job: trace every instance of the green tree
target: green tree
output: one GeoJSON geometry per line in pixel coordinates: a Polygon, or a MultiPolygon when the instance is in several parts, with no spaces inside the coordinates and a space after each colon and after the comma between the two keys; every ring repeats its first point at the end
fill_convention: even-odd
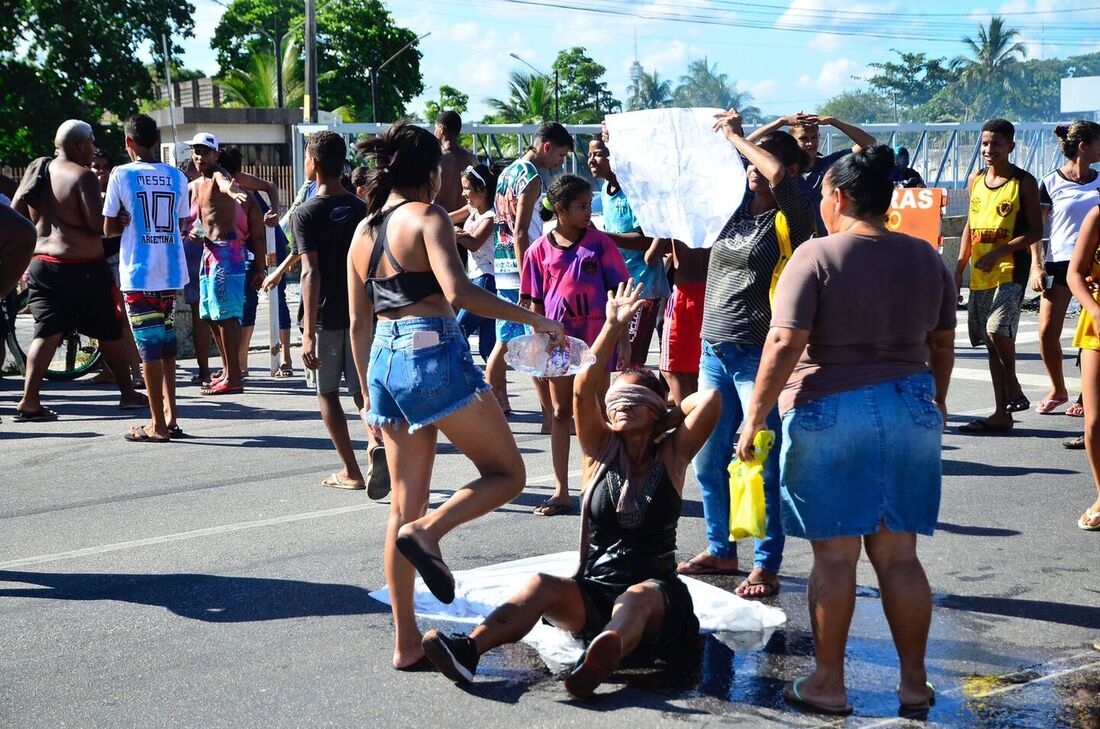
{"type": "Polygon", "coordinates": [[[542,76],[515,71],[510,74],[509,95],[506,99],[489,98],[486,102],[496,112],[485,119],[490,123],[542,123],[553,118],[553,84],[542,76]]]}
{"type": "Polygon", "coordinates": [[[581,47],[574,47],[567,50],[559,51],[552,66],[557,75],[560,86],[559,101],[559,113],[563,122],[581,124],[599,123],[607,113],[621,109],[621,103],[616,101],[603,78],[607,69],[589,57],[581,47]]]}
{"type": "MultiPolygon", "coordinates": [[[[380,65],[417,37],[413,31],[397,26],[389,13],[379,0],[335,0],[321,7],[317,16],[318,38],[319,97],[324,108],[345,107],[355,109],[359,118],[370,120],[371,93],[368,69],[380,65]]],[[[402,53],[377,75],[378,121],[393,121],[404,115],[406,104],[424,91],[420,66],[421,54],[415,44],[402,53]]]]}
{"type": "Polygon", "coordinates": [[[461,114],[467,111],[469,99],[468,95],[451,86],[444,84],[439,87],[439,99],[426,101],[425,110],[425,115],[429,124],[434,124],[439,114],[445,110],[455,111],[461,114]]]}
{"type": "Polygon", "coordinates": [[[629,111],[658,108],[665,108],[671,106],[673,94],[671,81],[661,79],[658,72],[648,73],[642,70],[628,88],[628,98],[627,107],[629,111]]]}
{"type": "Polygon", "coordinates": [[[216,52],[216,58],[222,73],[230,69],[243,69],[248,67],[250,55],[258,51],[264,50],[274,55],[273,37],[285,35],[295,24],[302,22],[304,11],[304,0],[233,0],[228,5],[213,33],[209,46],[216,52]]]}
{"type": "Polygon", "coordinates": [[[946,58],[928,58],[925,53],[909,53],[896,50],[892,51],[898,56],[898,62],[871,63],[869,67],[877,69],[877,73],[869,79],[868,83],[872,90],[889,99],[898,106],[900,119],[911,118],[917,109],[928,102],[938,93],[953,81],[954,75],[947,67],[946,58]]]}
{"type": "MultiPolygon", "coordinates": [[[[161,34],[191,36],[194,8],[187,0],[113,0],[108,8],[93,0],[9,0],[0,14],[0,48],[8,49],[0,55],[0,94],[6,130],[18,130],[2,135],[3,160],[16,164],[51,151],[53,136],[60,121],[77,116],[95,124],[108,116],[123,117],[137,110],[140,100],[152,95],[152,78],[137,54],[142,47],[150,45],[156,62],[161,63],[161,34]]],[[[99,135],[106,142],[102,128],[99,135]]]]}
{"type": "Polygon", "coordinates": [[[987,26],[980,26],[976,40],[968,36],[961,39],[970,52],[970,56],[958,56],[950,62],[950,69],[958,74],[956,96],[963,105],[965,120],[984,118],[995,109],[1006,107],[1005,101],[1015,96],[1021,76],[1021,61],[1026,55],[1025,46],[1017,40],[1019,32],[1004,26],[1004,18],[995,15],[987,26]]]}
{"type": "Polygon", "coordinates": [[[754,99],[751,93],[738,90],[735,83],[731,83],[727,75],[719,72],[716,64],[712,67],[705,56],[689,63],[686,75],[681,76],[680,83],[673,93],[673,105],[680,107],[716,107],[724,109],[736,108],[748,123],[758,123],[761,119],[761,110],[753,104],[754,99]]]}
{"type": "MultiPolygon", "coordinates": [[[[242,69],[232,68],[225,72],[219,82],[224,92],[224,101],[227,106],[254,108],[274,108],[278,106],[277,64],[271,51],[257,50],[248,58],[247,67],[242,69]]],[[[304,73],[298,43],[289,38],[284,50],[282,70],[284,107],[301,107],[304,100],[304,73]]]]}
{"type": "Polygon", "coordinates": [[[874,91],[858,90],[844,92],[829,99],[816,110],[819,115],[831,116],[857,124],[874,123],[888,123],[894,121],[893,108],[891,100],[874,91]]]}

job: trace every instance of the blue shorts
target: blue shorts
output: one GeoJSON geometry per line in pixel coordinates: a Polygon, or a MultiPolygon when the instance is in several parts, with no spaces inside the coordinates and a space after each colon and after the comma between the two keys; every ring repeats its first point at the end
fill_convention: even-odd
{"type": "Polygon", "coordinates": [[[783,435],[780,459],[783,528],[787,534],[813,540],[874,534],[883,522],[890,531],[932,535],[937,522],[942,480],[941,445],[944,420],[934,400],[935,384],[931,373],[923,373],[818,398],[792,408],[783,415],[783,435]]]}
{"type": "MultiPolygon", "coordinates": [[[[510,341],[516,338],[534,332],[531,328],[519,323],[499,318],[496,322],[496,335],[499,342],[506,344],[510,341]]],[[[498,289],[497,292],[498,297],[514,304],[519,304],[519,289],[498,289]]]]}
{"type": "Polygon", "coordinates": [[[200,287],[200,318],[215,321],[223,321],[231,319],[242,319],[244,311],[247,260],[243,243],[232,239],[227,241],[212,241],[204,245],[199,281],[200,287]]]}
{"type": "Polygon", "coordinates": [[[199,280],[204,247],[203,243],[195,241],[188,236],[183,238],[184,249],[189,280],[184,289],[184,303],[188,305],[198,304],[200,296],[199,280]]]}
{"type": "Polygon", "coordinates": [[[398,428],[407,423],[411,432],[451,415],[472,403],[485,391],[490,389],[480,369],[475,366],[467,341],[454,318],[432,317],[377,321],[371,351],[367,386],[370,402],[369,423],[373,426],[398,428]],[[414,349],[413,343],[415,333],[435,334],[439,341],[414,349]]]}

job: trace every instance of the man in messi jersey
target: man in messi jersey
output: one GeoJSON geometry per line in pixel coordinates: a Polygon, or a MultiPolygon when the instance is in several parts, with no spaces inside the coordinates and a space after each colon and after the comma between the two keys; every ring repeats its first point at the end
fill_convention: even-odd
{"type": "Polygon", "coordinates": [[[972,175],[969,181],[970,201],[968,221],[962,233],[961,247],[955,276],[957,288],[961,288],[963,273],[969,261],[971,267],[968,325],[971,342],[975,346],[986,344],[996,407],[990,416],[972,421],[960,427],[961,432],[1009,431],[1013,426],[1012,413],[1027,410],[1031,405],[1022,392],[1015,370],[1015,342],[1024,294],[1033,258],[1041,255],[1042,225],[1038,185],[1034,177],[1008,161],[1014,146],[1014,126],[1006,120],[994,119],[983,124],[980,146],[986,167],[972,175]]]}
{"type": "Polygon", "coordinates": [[[131,162],[113,169],[108,182],[104,206],[104,236],[121,235],[119,258],[120,285],[126,310],[142,362],[151,413],[151,424],[131,427],[124,437],[131,442],[166,442],[183,434],[176,420],[175,383],[176,338],[173,325],[175,295],[189,280],[181,233],[189,217],[188,182],[183,172],[172,166],[157,161],[154,151],[159,143],[159,131],[155,121],[147,115],[136,114],[125,121],[125,146],[131,162]],[[122,211],[129,213],[131,223],[124,227],[119,217],[122,211]]]}

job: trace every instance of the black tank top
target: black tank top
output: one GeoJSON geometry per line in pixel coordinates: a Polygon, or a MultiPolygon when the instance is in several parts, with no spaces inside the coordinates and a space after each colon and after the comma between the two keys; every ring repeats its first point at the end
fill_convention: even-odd
{"type": "Polygon", "coordinates": [[[622,489],[626,487],[626,478],[615,465],[609,466],[606,473],[593,487],[594,491],[589,504],[590,546],[584,576],[592,580],[614,586],[628,586],[654,578],[667,578],[676,574],[676,529],[683,502],[671,482],[660,454],[656,453],[641,495],[639,512],[629,515],[620,515],[616,508],[622,489]]]}
{"type": "Polygon", "coordinates": [[[390,215],[397,209],[411,201],[405,200],[395,206],[385,213],[377,228],[375,245],[370,260],[365,285],[372,296],[375,314],[393,310],[414,304],[430,295],[443,292],[433,271],[408,272],[397,262],[390,249],[387,238],[387,232],[390,215]],[[375,274],[384,252],[395,273],[389,277],[377,278],[375,274]]]}

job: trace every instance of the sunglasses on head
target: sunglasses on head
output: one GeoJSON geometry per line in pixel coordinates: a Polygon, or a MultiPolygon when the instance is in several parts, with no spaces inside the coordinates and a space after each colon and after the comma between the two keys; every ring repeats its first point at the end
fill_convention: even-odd
{"type": "Polygon", "coordinates": [[[483,188],[487,186],[486,182],[476,170],[472,165],[465,168],[462,175],[468,175],[474,178],[479,181],[481,187],[483,188]]]}

